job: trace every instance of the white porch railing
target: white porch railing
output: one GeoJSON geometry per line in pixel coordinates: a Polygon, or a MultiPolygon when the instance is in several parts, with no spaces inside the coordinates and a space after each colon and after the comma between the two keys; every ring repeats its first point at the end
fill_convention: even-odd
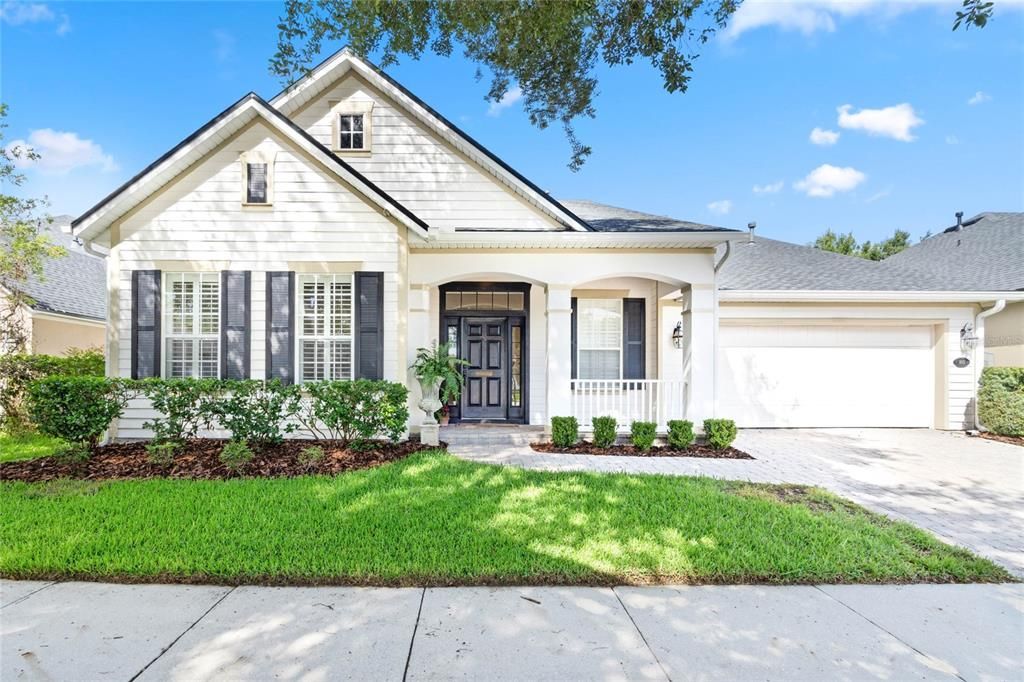
{"type": "Polygon", "coordinates": [[[656,422],[659,432],[666,432],[668,420],[685,418],[685,381],[649,380],[572,380],[572,416],[576,416],[581,431],[592,431],[592,418],[602,416],[612,416],[616,418],[619,432],[629,432],[632,421],[656,422]]]}

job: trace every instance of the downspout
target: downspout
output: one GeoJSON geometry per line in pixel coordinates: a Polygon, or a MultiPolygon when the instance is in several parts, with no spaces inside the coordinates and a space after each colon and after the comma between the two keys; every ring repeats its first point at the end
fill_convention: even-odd
{"type": "Polygon", "coordinates": [[[712,383],[713,390],[712,401],[712,417],[718,417],[718,375],[717,370],[719,362],[719,289],[717,280],[718,274],[721,268],[729,258],[731,254],[731,242],[726,240],[726,247],[723,256],[713,269],[713,291],[714,311],[713,322],[714,326],[713,331],[713,352],[712,383]]]}
{"type": "Polygon", "coordinates": [[[998,299],[991,308],[982,311],[976,314],[974,328],[979,340],[978,346],[975,349],[975,374],[974,391],[975,403],[974,424],[976,430],[981,430],[988,431],[989,429],[982,424],[979,415],[977,393],[983,367],[985,344],[985,319],[1002,311],[1006,305],[1006,299],[998,299]],[[983,362],[978,362],[979,350],[983,362]]]}

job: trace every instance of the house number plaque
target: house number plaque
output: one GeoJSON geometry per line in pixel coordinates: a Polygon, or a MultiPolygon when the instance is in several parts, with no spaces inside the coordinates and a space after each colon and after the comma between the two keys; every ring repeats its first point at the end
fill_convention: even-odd
{"type": "Polygon", "coordinates": [[[958,368],[963,368],[967,367],[970,363],[969,358],[961,356],[953,360],[953,364],[958,368]]]}

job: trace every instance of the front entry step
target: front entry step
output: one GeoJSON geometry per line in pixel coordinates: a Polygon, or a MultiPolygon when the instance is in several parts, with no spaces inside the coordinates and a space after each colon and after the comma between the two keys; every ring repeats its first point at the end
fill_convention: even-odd
{"type": "Polygon", "coordinates": [[[484,445],[504,446],[517,445],[528,445],[534,442],[542,442],[546,440],[544,426],[522,425],[485,424],[458,424],[440,427],[440,439],[451,446],[484,445]]]}

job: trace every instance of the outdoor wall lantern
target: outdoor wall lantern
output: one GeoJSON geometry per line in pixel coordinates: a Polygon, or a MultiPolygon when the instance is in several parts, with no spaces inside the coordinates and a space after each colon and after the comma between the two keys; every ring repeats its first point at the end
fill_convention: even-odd
{"type": "Polygon", "coordinates": [[[965,323],[960,331],[960,338],[961,348],[964,353],[975,349],[980,339],[975,335],[973,326],[969,323],[965,323]]]}
{"type": "Polygon", "coordinates": [[[675,326],[672,333],[672,344],[675,349],[682,349],[683,345],[683,330],[682,323],[680,320],[675,326]]]}

